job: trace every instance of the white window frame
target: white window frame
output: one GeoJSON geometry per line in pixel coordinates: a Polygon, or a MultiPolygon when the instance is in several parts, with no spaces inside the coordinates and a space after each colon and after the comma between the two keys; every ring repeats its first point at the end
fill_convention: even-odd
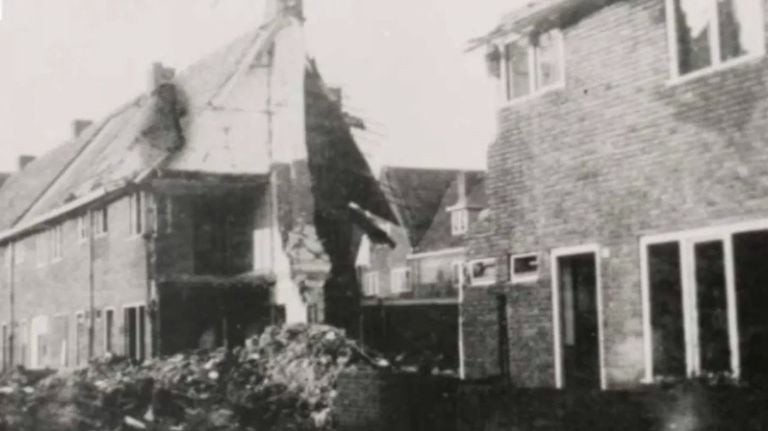
{"type": "Polygon", "coordinates": [[[645,364],[645,383],[652,383],[654,378],[653,365],[653,338],[651,319],[650,288],[648,274],[648,259],[647,250],[650,245],[677,241],[680,247],[684,314],[683,318],[686,349],[686,367],[689,377],[700,374],[700,359],[697,332],[695,299],[690,299],[691,292],[695,293],[695,281],[688,276],[692,270],[693,258],[691,254],[693,244],[708,240],[719,240],[723,242],[726,277],[726,297],[728,314],[727,319],[732,377],[739,378],[741,371],[741,359],[737,299],[735,289],[735,271],[733,257],[733,235],[754,231],[768,230],[768,218],[739,223],[707,227],[660,234],[654,234],[641,237],[639,243],[641,262],[641,286],[643,307],[643,321],[645,364]]]}
{"type": "Polygon", "coordinates": [[[84,213],[78,217],[78,227],[77,225],[78,233],[78,243],[83,243],[87,242],[90,228],[89,217],[89,213],[84,213]]]}
{"type": "Polygon", "coordinates": [[[456,209],[451,211],[451,232],[453,236],[465,234],[468,230],[469,220],[469,211],[465,208],[460,209],[456,209]]]}
{"type": "Polygon", "coordinates": [[[105,204],[105,205],[96,209],[91,212],[91,226],[94,231],[94,237],[102,237],[108,235],[109,229],[109,222],[108,218],[109,210],[109,206],[105,204]]]}
{"type": "Polygon", "coordinates": [[[601,254],[599,244],[586,244],[576,246],[557,248],[552,250],[550,254],[552,313],[552,320],[554,331],[555,381],[557,389],[563,389],[564,368],[562,346],[562,328],[560,318],[560,299],[558,258],[584,254],[594,254],[595,265],[596,302],[598,318],[598,331],[599,369],[600,388],[604,390],[607,386],[607,378],[605,364],[604,331],[604,312],[601,267],[601,254]]]}
{"type": "Polygon", "coordinates": [[[454,287],[458,288],[462,287],[465,283],[464,264],[466,263],[462,260],[455,260],[451,262],[451,275],[452,283],[454,287]],[[454,281],[454,274],[458,273],[458,279],[454,281]]]}
{"type": "Polygon", "coordinates": [[[503,105],[507,105],[517,103],[531,99],[552,91],[564,88],[566,83],[565,39],[561,29],[553,29],[541,35],[553,34],[558,42],[558,57],[560,65],[560,80],[545,86],[539,85],[540,77],[540,67],[538,51],[538,46],[532,44],[530,40],[527,36],[514,35],[501,41],[498,47],[501,53],[501,65],[500,94],[503,105]],[[508,79],[509,79],[509,65],[506,46],[510,44],[521,44],[526,46],[528,51],[528,61],[529,93],[525,95],[515,97],[510,94],[508,79]]]}
{"type": "Polygon", "coordinates": [[[710,53],[712,57],[712,65],[684,74],[680,74],[679,59],[679,51],[677,43],[677,18],[674,6],[674,0],[665,0],[669,57],[670,61],[671,79],[669,83],[673,84],[683,82],[721,70],[739,65],[765,56],[766,51],[765,44],[765,35],[764,0],[759,0],[760,14],[754,19],[759,19],[760,37],[760,47],[757,52],[722,61],[720,47],[720,24],[717,14],[717,0],[696,0],[710,2],[709,12],[712,25],[709,34],[710,53]]]}
{"type": "Polygon", "coordinates": [[[498,272],[498,263],[496,258],[492,257],[490,258],[486,258],[476,259],[470,260],[467,264],[469,282],[470,286],[476,287],[483,286],[489,286],[494,284],[497,282],[498,272]],[[492,263],[496,267],[494,272],[493,277],[483,278],[477,279],[474,277],[472,268],[474,264],[483,262],[484,263],[492,263]]]}
{"type": "Polygon", "coordinates": [[[509,279],[512,284],[527,283],[538,281],[541,268],[541,259],[539,253],[525,253],[521,254],[513,254],[509,256],[509,279]],[[515,260],[520,259],[529,258],[531,257],[536,258],[537,268],[535,272],[524,273],[517,276],[514,269],[515,267],[515,260]]]}
{"type": "Polygon", "coordinates": [[[48,240],[50,249],[49,250],[50,254],[51,262],[55,262],[63,260],[63,223],[58,223],[48,230],[48,240]]]}
{"type": "Polygon", "coordinates": [[[146,198],[143,192],[137,191],[128,195],[129,225],[129,237],[138,237],[142,235],[146,229],[146,198]]]}
{"type": "Polygon", "coordinates": [[[364,287],[364,291],[367,296],[379,296],[380,294],[379,271],[367,271],[365,274],[364,287]]]}
{"type": "Polygon", "coordinates": [[[393,268],[390,272],[390,288],[392,293],[402,293],[411,291],[410,282],[410,269],[407,267],[399,267],[393,268]],[[402,288],[397,288],[396,280],[402,281],[402,288]]]}

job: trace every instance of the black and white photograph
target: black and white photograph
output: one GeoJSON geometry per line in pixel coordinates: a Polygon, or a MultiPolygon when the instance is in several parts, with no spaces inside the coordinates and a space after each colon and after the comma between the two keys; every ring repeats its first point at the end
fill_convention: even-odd
{"type": "Polygon", "coordinates": [[[768,0],[0,0],[0,431],[768,431],[768,0]]]}

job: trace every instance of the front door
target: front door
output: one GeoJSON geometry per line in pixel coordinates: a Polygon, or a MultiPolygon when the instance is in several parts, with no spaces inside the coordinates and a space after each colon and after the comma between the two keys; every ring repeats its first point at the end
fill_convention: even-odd
{"type": "Polygon", "coordinates": [[[592,252],[583,253],[557,256],[555,260],[556,286],[559,299],[559,326],[561,381],[561,386],[571,388],[600,388],[600,359],[597,268],[596,255],[592,252]]]}

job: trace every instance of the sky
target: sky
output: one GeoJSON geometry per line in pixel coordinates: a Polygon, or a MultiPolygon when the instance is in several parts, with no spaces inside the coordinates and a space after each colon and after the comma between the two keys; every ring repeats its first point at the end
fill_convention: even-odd
{"type": "MultiPolygon", "coordinates": [[[[495,134],[495,101],[493,81],[486,75],[481,52],[465,53],[467,40],[491,30],[502,14],[521,0],[305,0],[306,37],[310,55],[315,58],[327,84],[343,88],[345,109],[365,120],[378,159],[388,165],[481,168],[485,166],[485,149],[495,134]]],[[[179,70],[263,22],[263,0],[0,0],[0,172],[15,171],[20,154],[39,155],[71,138],[71,122],[78,118],[98,120],[146,89],[151,64],[157,60],[179,70]]]]}

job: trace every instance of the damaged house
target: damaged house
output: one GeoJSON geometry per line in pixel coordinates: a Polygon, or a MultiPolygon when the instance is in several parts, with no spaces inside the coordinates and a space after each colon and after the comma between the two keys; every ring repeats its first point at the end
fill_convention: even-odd
{"type": "Polygon", "coordinates": [[[0,190],[0,253],[4,259],[0,274],[0,344],[3,366],[70,367],[82,365],[96,355],[112,352],[139,360],[188,348],[235,345],[271,322],[319,320],[354,329],[359,302],[354,267],[357,239],[362,231],[381,241],[387,236],[369,220],[370,215],[397,222],[350,133],[346,117],[305,51],[301,2],[288,0],[271,1],[264,24],[178,74],[159,64],[153,66],[148,90],[96,123],[76,121],[71,140],[34,160],[6,179],[0,190]]]}
{"type": "Polygon", "coordinates": [[[364,237],[356,260],[363,292],[362,328],[364,341],[378,350],[403,359],[407,363],[414,364],[428,358],[441,368],[458,371],[460,359],[459,322],[460,294],[464,281],[465,245],[470,232],[477,223],[486,204],[483,172],[454,170],[395,167],[387,166],[381,170],[380,181],[400,226],[382,221],[383,227],[395,243],[395,247],[373,243],[364,237]]]}
{"type": "Polygon", "coordinates": [[[498,81],[498,138],[489,150],[488,194],[495,226],[488,234],[471,239],[469,272],[482,273],[488,267],[493,275],[466,288],[467,318],[463,329],[466,348],[466,372],[469,377],[504,375],[520,386],[622,388],[666,380],[715,375],[765,383],[768,357],[768,193],[768,66],[766,59],[766,9],[764,0],[625,0],[545,0],[506,15],[497,29],[477,44],[486,47],[489,71],[498,81]]]}

